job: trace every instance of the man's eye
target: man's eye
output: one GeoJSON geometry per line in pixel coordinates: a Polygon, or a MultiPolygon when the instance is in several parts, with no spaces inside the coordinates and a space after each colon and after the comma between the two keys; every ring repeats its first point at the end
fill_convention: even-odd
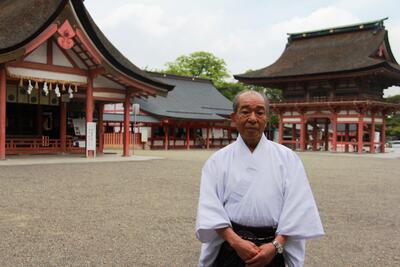
{"type": "Polygon", "coordinates": [[[265,112],[263,111],[258,111],[257,114],[259,116],[264,116],[265,114],[265,112]]]}

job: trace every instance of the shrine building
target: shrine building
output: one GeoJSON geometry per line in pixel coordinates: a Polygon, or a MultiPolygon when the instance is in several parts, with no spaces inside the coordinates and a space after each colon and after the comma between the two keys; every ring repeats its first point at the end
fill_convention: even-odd
{"type": "MultiPolygon", "coordinates": [[[[103,113],[105,104],[120,103],[130,107],[133,97],[164,96],[175,87],[154,78],[134,65],[113,46],[97,26],[86,9],[82,0],[6,0],[0,2],[0,160],[5,158],[8,154],[72,153],[85,153],[89,143],[99,152],[103,152],[103,113]],[[97,122],[97,129],[92,128],[91,136],[97,138],[89,140],[86,127],[91,122],[97,122]]],[[[123,137],[123,156],[129,156],[129,131],[125,131],[123,137]]],[[[124,129],[129,129],[129,110],[123,114],[124,129]]],[[[86,156],[94,156],[92,149],[86,156]]]]}
{"type": "Polygon", "coordinates": [[[399,111],[400,105],[387,102],[383,97],[383,90],[391,86],[400,86],[400,67],[393,56],[388,39],[388,31],[384,28],[384,19],[375,21],[346,26],[308,32],[288,34],[288,42],[283,53],[276,62],[269,66],[249,73],[233,76],[241,82],[272,88],[282,89],[283,100],[279,102],[272,102],[271,107],[274,113],[279,114],[279,143],[301,151],[310,150],[315,151],[319,150],[345,152],[368,152],[372,153],[385,151],[385,128],[386,118],[389,113],[399,111]]]}
{"type": "MultiPolygon", "coordinates": [[[[236,139],[237,135],[236,131],[231,124],[230,115],[232,112],[232,102],[223,96],[214,86],[211,80],[202,78],[158,73],[152,72],[146,72],[150,77],[163,83],[170,84],[174,86],[173,90],[169,92],[167,97],[145,97],[141,96],[135,97],[135,103],[140,104],[140,113],[137,117],[136,134],[136,143],[146,145],[152,149],[166,149],[213,148],[222,147],[232,142],[236,139]]],[[[112,104],[105,107],[104,120],[106,124],[105,143],[106,146],[117,143],[121,139],[118,135],[123,129],[121,122],[122,118],[122,114],[117,114],[124,112],[124,107],[120,104],[112,104]]],[[[131,120],[133,123],[133,114],[131,120]]],[[[133,125],[131,131],[133,132],[133,125]]]]}

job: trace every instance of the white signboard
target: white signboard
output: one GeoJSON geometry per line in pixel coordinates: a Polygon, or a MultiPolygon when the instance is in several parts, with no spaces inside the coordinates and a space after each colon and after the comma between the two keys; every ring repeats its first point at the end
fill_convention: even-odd
{"type": "Polygon", "coordinates": [[[96,151],[96,123],[94,122],[88,122],[87,125],[86,130],[87,128],[86,145],[86,150],[89,151],[96,151]]]}
{"type": "Polygon", "coordinates": [[[132,105],[132,110],[133,114],[134,114],[138,115],[140,111],[140,105],[137,103],[136,103],[132,105]]]}
{"type": "Polygon", "coordinates": [[[80,136],[84,136],[86,131],[85,124],[85,120],[84,118],[80,118],[78,119],[74,119],[72,120],[74,128],[75,135],[80,136]]]}
{"type": "Polygon", "coordinates": [[[141,130],[141,141],[142,143],[146,143],[148,140],[148,131],[147,127],[142,127],[141,130]]]}

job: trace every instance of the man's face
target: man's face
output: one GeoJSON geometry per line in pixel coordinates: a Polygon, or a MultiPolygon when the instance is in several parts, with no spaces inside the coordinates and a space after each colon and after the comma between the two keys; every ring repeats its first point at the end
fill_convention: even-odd
{"type": "Polygon", "coordinates": [[[254,149],[257,145],[263,133],[266,126],[267,120],[267,112],[264,100],[262,96],[256,93],[252,92],[248,92],[241,95],[238,102],[238,108],[236,113],[232,113],[231,117],[234,122],[238,131],[246,144],[250,149],[254,149]]]}

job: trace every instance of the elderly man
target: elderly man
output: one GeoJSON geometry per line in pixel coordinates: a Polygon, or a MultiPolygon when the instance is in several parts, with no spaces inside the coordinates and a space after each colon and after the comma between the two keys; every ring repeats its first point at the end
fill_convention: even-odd
{"type": "Polygon", "coordinates": [[[233,104],[233,112],[231,117],[240,135],[235,142],[213,154],[204,165],[202,173],[199,202],[196,225],[196,236],[203,243],[200,257],[199,266],[246,266],[250,267],[277,266],[304,266],[305,240],[322,236],[324,233],[317,208],[301,160],[294,152],[283,146],[268,140],[263,134],[268,118],[268,100],[264,95],[254,91],[246,91],[237,95],[233,104]]]}

